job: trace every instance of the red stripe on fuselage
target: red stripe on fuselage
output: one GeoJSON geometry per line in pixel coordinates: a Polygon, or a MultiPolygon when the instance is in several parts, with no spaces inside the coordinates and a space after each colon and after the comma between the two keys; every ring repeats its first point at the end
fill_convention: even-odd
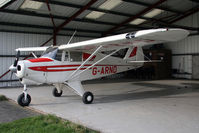
{"type": "Polygon", "coordinates": [[[54,60],[47,58],[36,58],[34,59],[30,59],[27,61],[33,62],[31,63],[44,62],[50,62],[54,60]]]}
{"type": "MultiPolygon", "coordinates": [[[[56,65],[54,66],[41,66],[27,67],[30,69],[36,71],[51,72],[55,72],[68,71],[72,71],[77,70],[77,68],[65,69],[60,69],[58,68],[67,67],[78,67],[81,65],[56,65]],[[55,68],[53,69],[47,69],[49,68],[55,68]],[[58,69],[55,69],[56,68],[58,69]]],[[[129,65],[94,65],[97,66],[131,66],[129,65]]],[[[91,64],[86,64],[88,65],[83,65],[86,66],[91,66],[91,64]]],[[[79,70],[84,70],[87,68],[82,68],[79,70]]]]}
{"type": "MultiPolygon", "coordinates": [[[[66,69],[47,69],[50,68],[54,68],[51,66],[38,66],[36,67],[29,67],[29,69],[36,71],[50,72],[55,72],[68,71],[73,71],[77,69],[78,68],[66,69]]],[[[79,70],[84,70],[87,68],[82,68],[79,70]]]]}

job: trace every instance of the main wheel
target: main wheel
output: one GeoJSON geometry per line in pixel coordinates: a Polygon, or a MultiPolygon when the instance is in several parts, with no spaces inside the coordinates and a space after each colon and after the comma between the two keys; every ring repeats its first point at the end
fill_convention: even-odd
{"type": "Polygon", "coordinates": [[[91,104],[94,98],[93,94],[90,92],[85,92],[82,98],[82,100],[84,103],[85,104],[91,104]]]}
{"type": "Polygon", "coordinates": [[[56,88],[54,88],[52,94],[54,95],[52,96],[59,97],[61,96],[63,91],[61,89],[61,92],[59,94],[58,91],[56,88]]]}
{"type": "Polygon", "coordinates": [[[31,97],[28,93],[27,96],[26,100],[25,101],[25,97],[23,92],[20,96],[19,94],[17,101],[19,105],[24,106],[29,106],[29,105],[31,101],[31,97]]]}

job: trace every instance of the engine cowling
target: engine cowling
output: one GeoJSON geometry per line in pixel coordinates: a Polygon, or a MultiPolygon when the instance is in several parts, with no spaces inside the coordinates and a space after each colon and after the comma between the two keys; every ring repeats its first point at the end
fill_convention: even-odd
{"type": "Polygon", "coordinates": [[[19,61],[19,62],[16,69],[17,69],[16,74],[16,75],[18,78],[22,78],[25,77],[25,66],[24,61],[19,61]]]}

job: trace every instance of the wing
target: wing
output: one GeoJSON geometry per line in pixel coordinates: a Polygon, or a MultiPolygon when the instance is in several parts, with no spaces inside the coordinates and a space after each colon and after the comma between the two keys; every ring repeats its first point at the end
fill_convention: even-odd
{"type": "Polygon", "coordinates": [[[152,29],[148,30],[143,30],[131,33],[128,33],[117,35],[95,39],[92,40],[75,43],[64,45],[59,46],[60,51],[61,50],[82,51],[92,51],[96,49],[97,47],[102,46],[103,46],[101,50],[99,51],[108,51],[113,50],[130,47],[131,46],[142,46],[154,44],[169,42],[173,41],[177,41],[182,39],[188,36],[189,32],[187,30],[181,29],[152,29]]]}
{"type": "Polygon", "coordinates": [[[25,52],[26,51],[33,52],[40,51],[44,51],[49,47],[27,47],[25,48],[20,48],[16,49],[16,51],[20,51],[25,52]]]}

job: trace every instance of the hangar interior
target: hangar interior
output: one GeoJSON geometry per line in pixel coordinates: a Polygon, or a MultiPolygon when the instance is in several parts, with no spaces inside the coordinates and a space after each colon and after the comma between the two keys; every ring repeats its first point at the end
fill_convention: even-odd
{"type": "MultiPolygon", "coordinates": [[[[43,0],[2,0],[0,3],[0,43],[1,47],[0,52],[0,60],[1,64],[0,73],[0,87],[20,85],[14,74],[11,79],[11,74],[8,69],[11,64],[13,64],[16,54],[15,49],[21,47],[47,46],[65,44],[69,41],[74,32],[77,31],[71,42],[77,42],[112,35],[140,30],[166,27],[167,28],[182,28],[190,31],[190,35],[185,39],[174,43],[160,44],[144,48],[145,54],[152,59],[165,59],[164,63],[159,63],[145,64],[145,69],[123,73],[123,75],[116,75],[115,77],[124,77],[146,79],[146,78],[153,79],[171,78],[171,77],[191,79],[199,79],[199,0],[151,0],[88,0],[43,0]],[[147,75],[147,77],[141,75],[147,75]]],[[[30,57],[30,53],[23,53],[21,59],[30,57]]],[[[125,50],[118,52],[119,56],[123,54],[125,50]]],[[[114,76],[109,77],[114,78],[114,76]]]]}

